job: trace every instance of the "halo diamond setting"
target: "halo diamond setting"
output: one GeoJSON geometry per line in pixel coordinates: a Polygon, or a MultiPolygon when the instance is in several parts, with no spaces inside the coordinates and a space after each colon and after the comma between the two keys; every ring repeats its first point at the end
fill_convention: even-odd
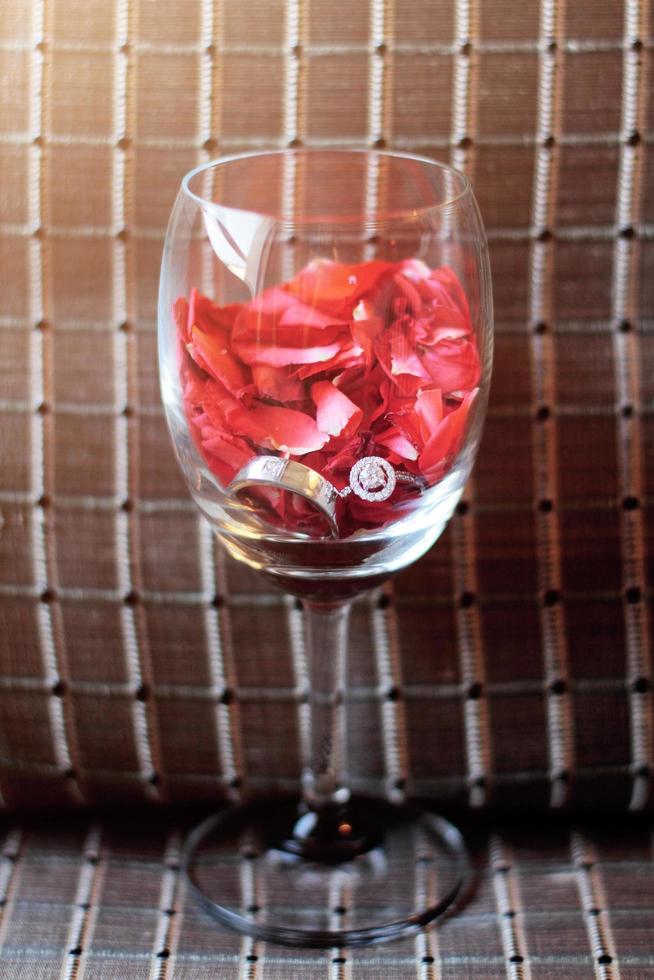
{"type": "Polygon", "coordinates": [[[352,491],[362,499],[371,502],[384,501],[392,495],[396,485],[396,474],[391,464],[383,458],[378,456],[366,456],[355,463],[349,474],[349,484],[352,491]]]}

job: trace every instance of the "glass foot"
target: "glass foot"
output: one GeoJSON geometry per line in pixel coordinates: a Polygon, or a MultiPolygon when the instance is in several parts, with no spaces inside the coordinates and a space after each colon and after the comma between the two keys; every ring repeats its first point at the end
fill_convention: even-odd
{"type": "Polygon", "coordinates": [[[469,874],[469,862],[463,838],[456,827],[443,818],[412,806],[396,806],[376,800],[356,797],[328,820],[339,839],[325,840],[325,823],[320,819],[317,835],[315,815],[303,811],[297,799],[268,801],[225,810],[206,819],[191,832],[184,846],[183,866],[193,894],[205,910],[230,929],[267,941],[291,946],[324,948],[362,945],[399,938],[442,916],[462,893],[469,874]]]}

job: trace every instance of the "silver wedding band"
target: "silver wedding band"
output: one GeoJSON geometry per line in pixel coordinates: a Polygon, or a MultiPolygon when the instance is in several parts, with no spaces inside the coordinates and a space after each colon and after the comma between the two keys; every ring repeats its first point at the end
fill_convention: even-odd
{"type": "Polygon", "coordinates": [[[316,507],[327,521],[333,536],[338,538],[339,530],[336,518],[336,503],[340,496],[338,491],[332,483],[314,470],[301,463],[272,456],[259,456],[252,459],[237,473],[228,486],[228,490],[236,494],[255,486],[270,487],[276,489],[284,489],[303,497],[316,507]]]}

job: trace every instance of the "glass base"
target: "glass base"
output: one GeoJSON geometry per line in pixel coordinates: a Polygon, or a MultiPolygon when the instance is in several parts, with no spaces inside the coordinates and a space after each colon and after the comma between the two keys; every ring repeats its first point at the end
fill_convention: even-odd
{"type": "Polygon", "coordinates": [[[292,946],[325,948],[362,945],[399,938],[452,911],[456,899],[462,896],[470,868],[464,841],[456,827],[443,818],[412,806],[399,806],[356,796],[342,810],[334,812],[333,826],[342,839],[329,842],[312,834],[313,814],[304,812],[297,799],[268,801],[225,810],[206,819],[191,832],[184,846],[183,865],[192,893],[207,912],[232,930],[266,941],[292,946]]]}

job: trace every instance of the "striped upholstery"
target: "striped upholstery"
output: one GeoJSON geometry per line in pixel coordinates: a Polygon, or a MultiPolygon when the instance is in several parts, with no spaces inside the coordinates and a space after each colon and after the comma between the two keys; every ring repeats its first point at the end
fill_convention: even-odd
{"type": "Polygon", "coordinates": [[[652,7],[649,0],[540,0],[366,0],[35,0],[0,6],[0,512],[0,792],[4,806],[223,798],[295,785],[306,721],[299,703],[305,678],[300,611],[225,556],[193,509],[173,459],[158,397],[155,357],[156,288],[162,236],[180,176],[194,164],[222,154],[264,146],[373,145],[414,151],[449,160],[472,176],[489,232],[496,295],[497,367],[484,444],[474,478],[445,536],[425,558],[354,609],[350,679],[351,772],[355,786],[379,793],[414,792],[463,802],[563,806],[604,803],[637,809],[650,805],[654,746],[651,607],[654,547],[654,142],[652,126],[652,7]]]}

